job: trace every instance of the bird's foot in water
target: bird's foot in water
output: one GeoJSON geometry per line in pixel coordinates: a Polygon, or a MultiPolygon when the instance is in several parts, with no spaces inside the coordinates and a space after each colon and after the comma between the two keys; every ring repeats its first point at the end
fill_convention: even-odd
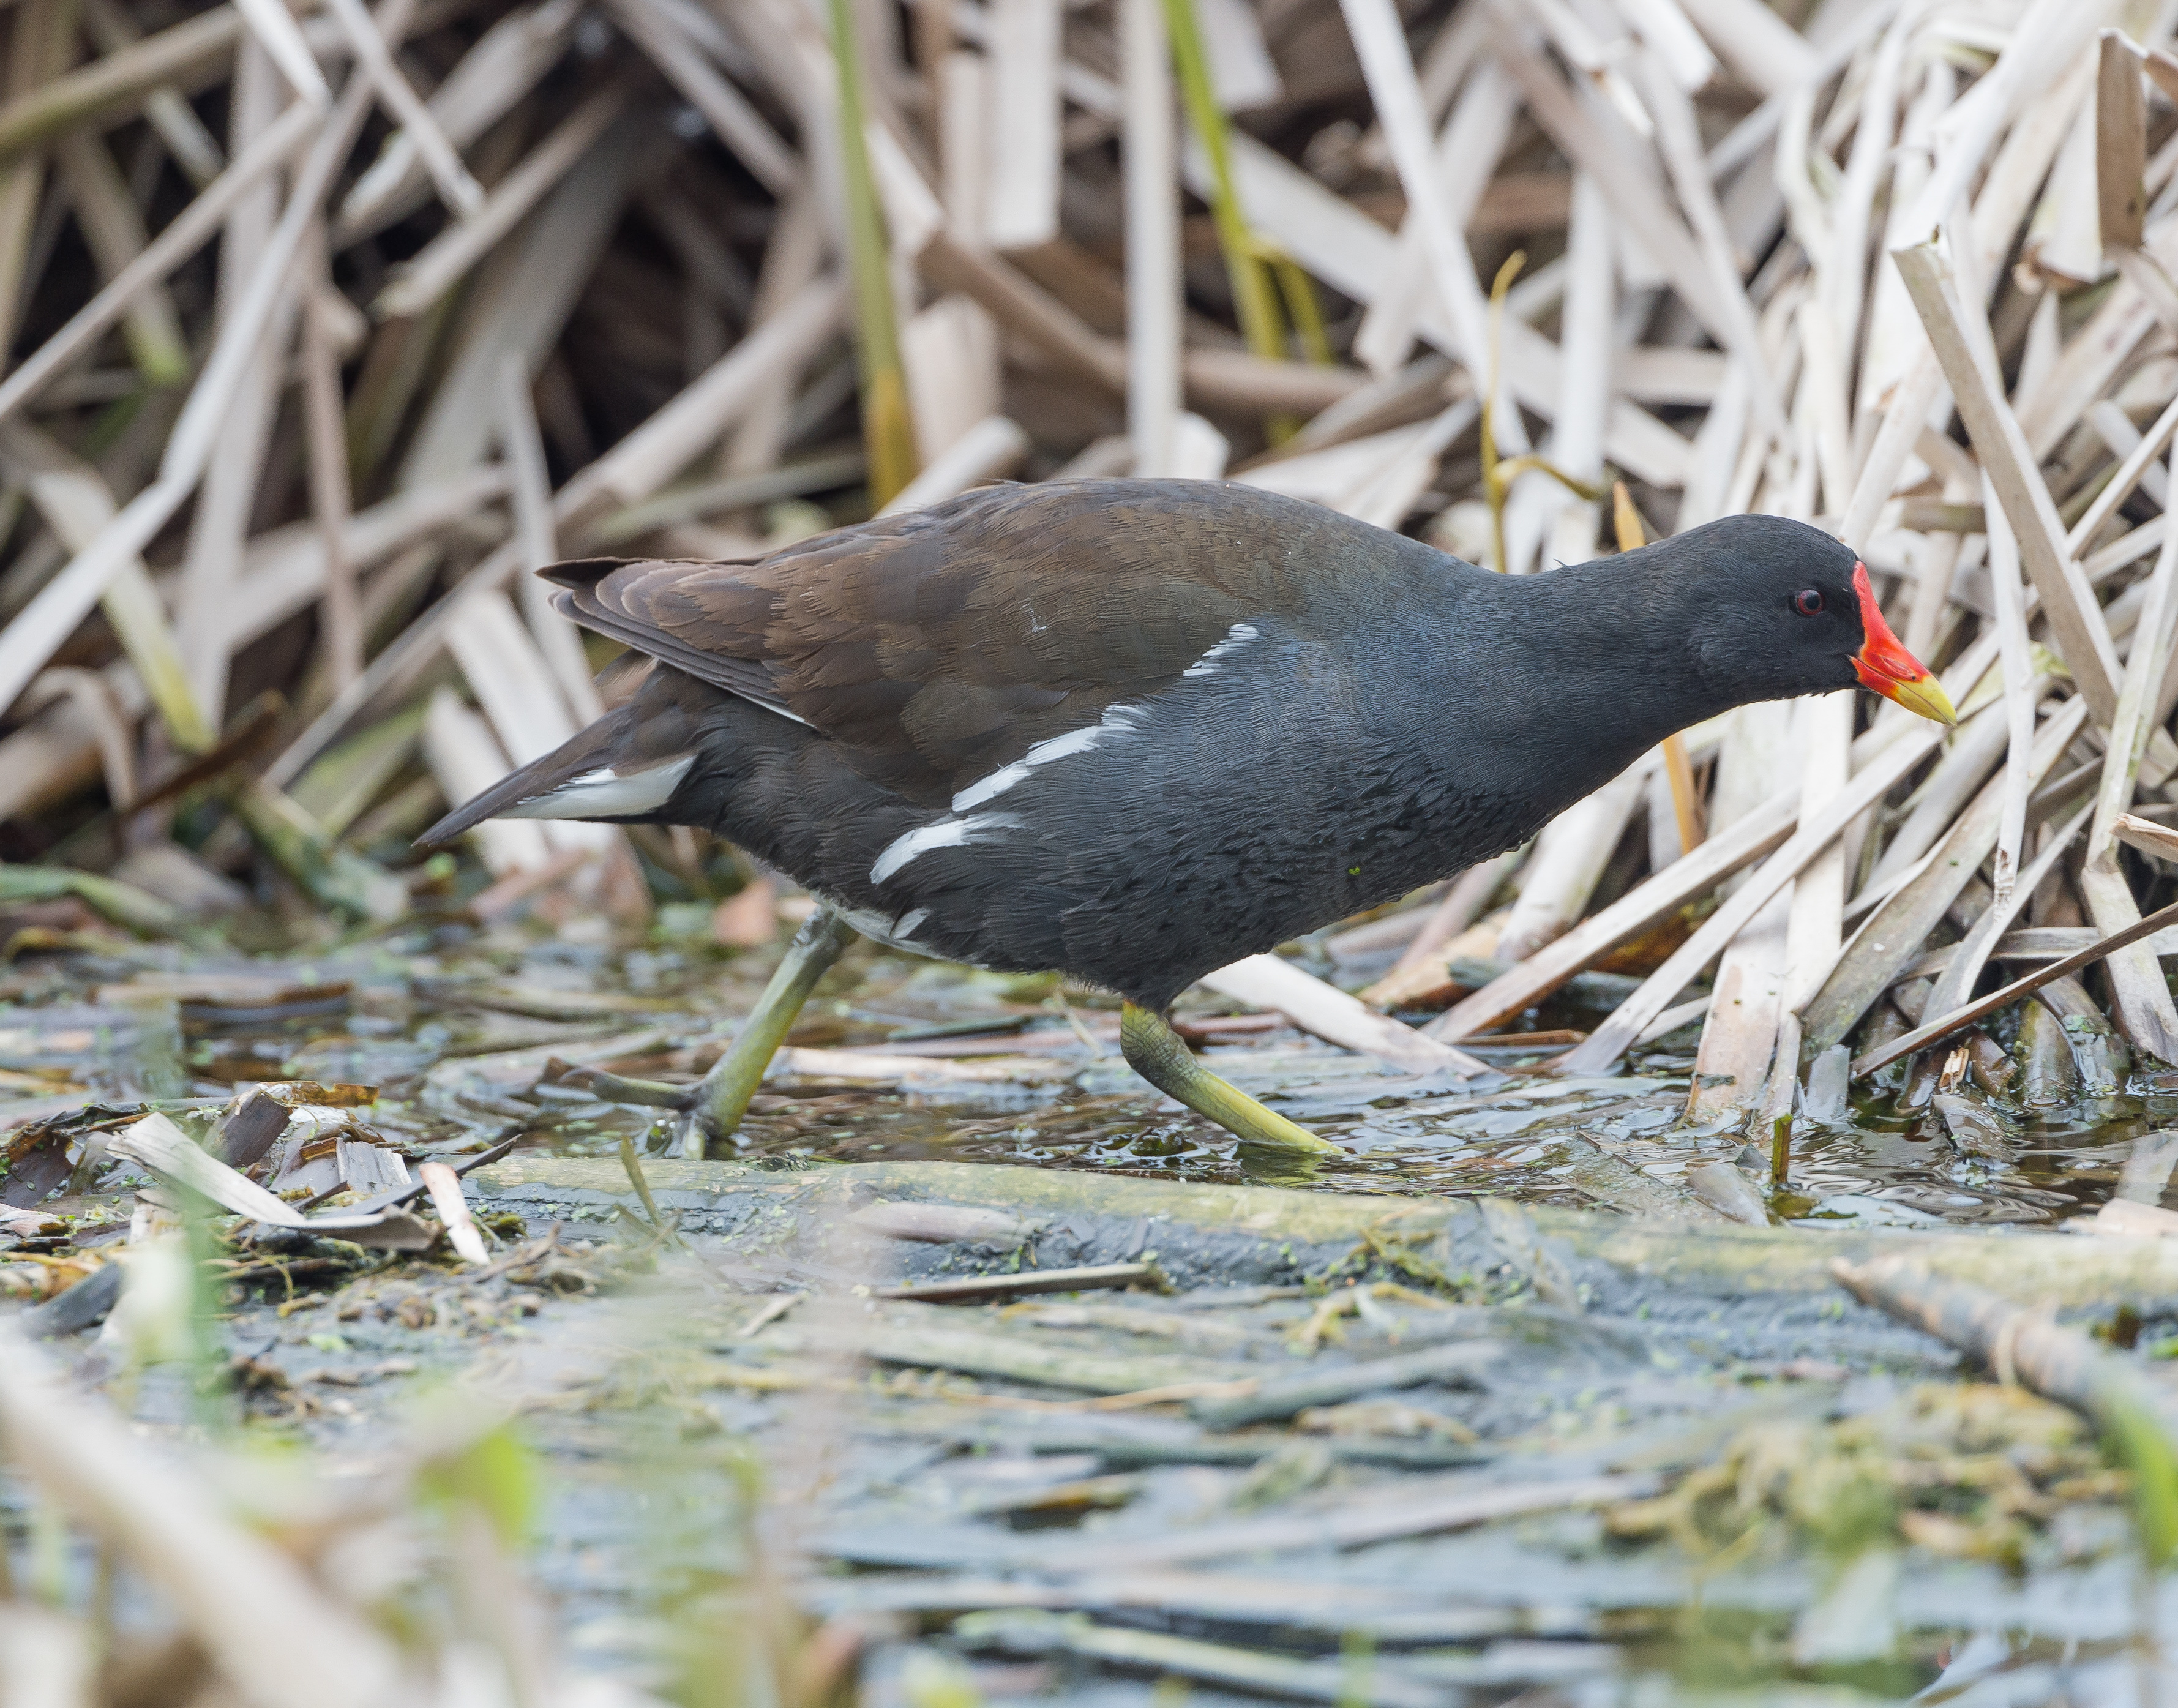
{"type": "Polygon", "coordinates": [[[1339,1147],[1272,1110],[1201,1066],[1184,1042],[1161,1016],[1130,1001],[1123,1007],[1121,1036],[1125,1059],[1145,1079],[1190,1109],[1246,1141],[1316,1154],[1343,1154],[1339,1147]]]}

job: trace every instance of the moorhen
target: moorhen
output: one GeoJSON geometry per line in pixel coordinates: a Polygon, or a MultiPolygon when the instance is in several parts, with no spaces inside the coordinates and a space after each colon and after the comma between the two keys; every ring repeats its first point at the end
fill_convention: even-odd
{"type": "Polygon", "coordinates": [[[731,1131],[803,999],[855,931],[915,952],[1010,972],[1059,970],[1122,995],[1125,1057],[1152,1084],[1245,1139],[1322,1150],[1331,1147],[1201,1068],[1162,1016],[1196,977],[1514,846],[1672,731],[1743,703],[1863,685],[1927,717],[1954,720],[1945,691],[1889,631],[1853,550],[1811,526],[1770,516],[1734,516],[1642,549],[1531,577],[1504,578],[1314,504],[1216,481],[1097,479],[1000,486],[808,539],[749,561],[585,560],[548,569],[563,612],[651,660],[632,696],[563,745],[450,813],[421,840],[441,844],[490,816],[681,824],[714,831],[791,875],[821,901],[736,1043],[700,1087],[672,1094],[714,1134],[731,1131]]]}

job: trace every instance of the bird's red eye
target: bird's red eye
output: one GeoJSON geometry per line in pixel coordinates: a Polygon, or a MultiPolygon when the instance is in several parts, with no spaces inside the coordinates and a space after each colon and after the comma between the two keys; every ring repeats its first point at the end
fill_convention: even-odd
{"type": "Polygon", "coordinates": [[[1823,593],[1818,589],[1808,588],[1801,591],[1793,597],[1793,607],[1797,614],[1804,616],[1814,616],[1824,611],[1825,603],[1823,593]]]}

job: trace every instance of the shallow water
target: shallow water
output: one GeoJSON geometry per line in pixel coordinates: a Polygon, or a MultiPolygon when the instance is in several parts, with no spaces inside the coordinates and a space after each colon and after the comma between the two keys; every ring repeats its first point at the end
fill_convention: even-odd
{"type": "MultiPolygon", "coordinates": [[[[775,1071],[736,1139],[734,1154],[802,1163],[930,1158],[1084,1169],[1196,1181],[1254,1180],[1325,1190],[1512,1196],[1531,1202],[1672,1215],[1689,1207],[1680,1179],[1693,1162],[1734,1158],[1768,1190],[1768,1161],[1731,1120],[1684,1120],[1697,1029],[1691,1026],[1635,1054],[1615,1077],[1567,1081],[1535,1074],[1548,1054],[1494,1053],[1500,1072],[1481,1085],[1403,1075],[1282,1026],[1209,1043],[1207,1064],[1345,1148],[1347,1158],[1309,1165],[1246,1152],[1227,1135],[1149,1092],[1118,1055],[1115,1013],[1052,980],[981,974],[860,945],[825,980],[789,1040],[798,1048],[922,1056],[937,1076],[955,1063],[1025,1076],[971,1083],[884,1081],[775,1071]]],[[[728,955],[688,932],[659,931],[638,946],[546,936],[540,928],[446,924],[300,960],[211,961],[157,948],[123,959],[75,953],[16,967],[0,1015],[0,1092],[24,1113],[74,1088],[105,1102],[147,1095],[223,1098],[248,1080],[287,1077],[364,1082],[381,1087],[373,1124],[415,1152],[456,1154],[514,1136],[522,1150],[572,1156],[614,1153],[625,1135],[648,1155],[683,1155],[687,1136],[656,1110],[607,1104],[550,1081],[551,1059],[610,1063],[620,1072],[688,1078],[753,1001],[776,950],[728,955]],[[211,989],[238,977],[289,987],[282,1003],[211,989]]],[[[1847,1124],[1795,1123],[1787,1180],[1770,1195],[1775,1214],[1812,1224],[2044,1224],[2093,1210],[2114,1193],[2134,1140],[2178,1119],[2178,1086],[2138,1078],[2123,1092],[2038,1108],[1987,1098],[2015,1153],[2001,1162],[1962,1154],[1934,1111],[1901,1112],[1893,1094],[1857,1095],[1847,1124]]],[[[1536,1009],[1510,1024],[1519,1032],[1595,1024],[1595,1015],[1564,1004],[1536,1009]]],[[[1189,999],[1182,1017],[1212,1015],[1221,1005],[1189,999]]]]}

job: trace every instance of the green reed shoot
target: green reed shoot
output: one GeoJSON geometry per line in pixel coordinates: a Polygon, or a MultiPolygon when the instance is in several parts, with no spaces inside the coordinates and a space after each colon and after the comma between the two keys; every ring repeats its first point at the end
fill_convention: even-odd
{"type": "Polygon", "coordinates": [[[886,504],[915,477],[921,463],[908,400],[889,275],[888,245],[867,148],[858,45],[849,0],[829,0],[836,72],[841,168],[857,326],[856,345],[862,386],[862,408],[872,507],[886,504]]]}

